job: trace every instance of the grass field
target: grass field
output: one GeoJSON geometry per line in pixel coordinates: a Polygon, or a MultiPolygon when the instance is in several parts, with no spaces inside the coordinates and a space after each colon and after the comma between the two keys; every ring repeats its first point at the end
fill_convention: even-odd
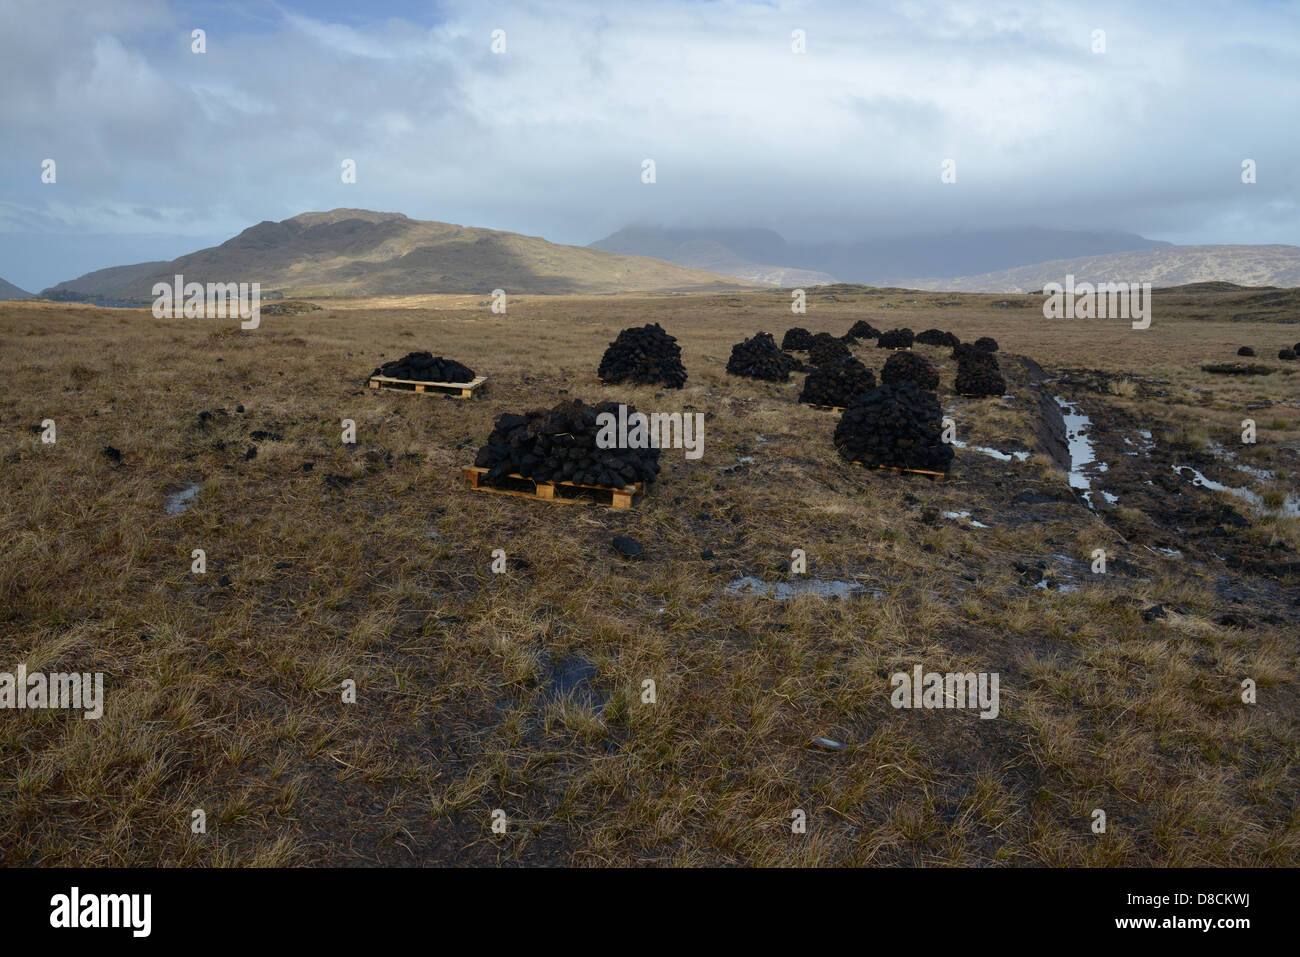
{"type": "MultiPolygon", "coordinates": [[[[99,721],[58,710],[0,712],[0,863],[53,865],[715,865],[1293,865],[1300,861],[1300,522],[1291,509],[1300,468],[1300,364],[1273,359],[1300,331],[1242,293],[1158,294],[1151,329],[1134,332],[1125,321],[1046,321],[1034,298],[832,287],[810,291],[807,316],[791,316],[788,291],[636,297],[520,297],[499,317],[472,295],[319,301],[321,311],[265,318],[252,333],[227,320],[155,320],[148,311],[0,302],[0,670],[104,672],[106,705],[99,721]],[[736,379],[723,371],[732,344],[760,330],[845,331],[855,320],[998,339],[1009,398],[955,397],[948,350],[916,346],[942,370],[941,401],[964,443],[944,484],[850,466],[831,445],[837,415],[797,404],[798,386],[736,379]],[[703,458],[665,449],[662,478],[632,511],[560,506],[468,491],[460,477],[500,413],[552,405],[566,396],[707,415],[703,458]],[[657,321],[679,339],[690,378],[682,391],[599,386],[594,375],[603,350],[622,327],[657,321]],[[419,348],[457,359],[490,379],[471,402],[369,390],[364,381],[378,364],[419,348]],[[889,676],[921,665],[928,671],[997,672],[1001,713],[892,708],[889,676]],[[1059,395],[1091,417],[1099,472],[1090,509],[1041,446],[1041,395],[1059,395]],[[1199,371],[1203,363],[1234,361],[1238,345],[1252,345],[1273,375],[1229,378],[1199,371]],[[1263,507],[1194,485],[1180,467],[1259,495],[1263,507]],[[647,560],[628,563],[609,547],[619,533],[641,541],[647,560]],[[788,599],[730,587],[744,577],[792,589],[788,599]],[[187,511],[167,514],[168,495],[198,485],[187,511]],[[794,548],[808,554],[807,578],[787,570],[794,548]],[[859,588],[851,597],[819,597],[835,581],[859,588]],[[1241,444],[1242,419],[1255,419],[1259,441],[1241,444]],[[39,422],[54,419],[58,441],[41,443],[39,422]],[[844,743],[840,752],[810,747],[814,735],[844,743]],[[1105,575],[1089,570],[1097,548],[1110,556],[1105,575]],[[205,550],[206,574],[191,573],[192,550],[205,550]],[[507,573],[491,572],[493,549],[506,551],[507,573]],[[356,422],[356,445],[341,442],[343,419],[356,422]],[[1242,703],[1245,678],[1257,684],[1257,703],[1242,703]],[[805,812],[807,833],[791,833],[794,810],[805,812]],[[974,447],[1029,454],[1005,461],[974,447]]],[[[878,372],[885,354],[866,342],[854,351],[878,372]]]]}

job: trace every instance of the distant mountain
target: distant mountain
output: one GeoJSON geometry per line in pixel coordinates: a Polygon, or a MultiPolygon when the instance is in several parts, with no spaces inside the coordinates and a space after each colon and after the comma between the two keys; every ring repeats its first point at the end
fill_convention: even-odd
{"type": "Polygon", "coordinates": [[[652,256],[685,266],[706,269],[752,280],[782,284],[825,284],[837,281],[880,285],[895,275],[915,275],[932,277],[957,276],[1015,267],[1054,258],[1071,258],[1168,247],[1166,243],[1123,232],[1085,232],[1031,228],[976,231],[827,243],[791,243],[774,231],[763,229],[670,229],[633,225],[589,245],[593,248],[626,254],[652,256]]]}
{"type": "Polygon", "coordinates": [[[402,214],[353,209],[337,209],[326,212],[307,212],[280,222],[263,221],[224,243],[165,262],[152,262],[99,270],[49,288],[41,295],[57,299],[150,300],[154,282],[171,282],[178,273],[188,282],[260,282],[263,296],[277,292],[286,296],[365,295],[436,293],[487,293],[498,287],[510,293],[591,293],[683,291],[745,288],[753,283],[659,260],[551,243],[537,237],[408,218],[402,214]]]}
{"type": "Polygon", "coordinates": [[[951,278],[891,279],[888,284],[918,289],[967,292],[1008,293],[1039,291],[1048,282],[1064,283],[1067,274],[1073,275],[1076,282],[1151,282],[1156,288],[1217,281],[1252,287],[1264,286],[1291,287],[1300,286],[1300,246],[1277,245],[1223,245],[1171,246],[1166,248],[1079,258],[1058,259],[996,272],[951,278]]]}
{"type": "Polygon", "coordinates": [[[3,279],[0,279],[0,300],[28,298],[31,294],[10,283],[3,279]]]}
{"type": "Polygon", "coordinates": [[[774,231],[758,229],[704,231],[700,230],[670,230],[651,227],[629,227],[588,245],[592,248],[623,254],[649,256],[693,268],[699,268],[756,282],[782,286],[831,284],[837,280],[823,271],[791,267],[786,260],[790,253],[785,240],[774,231]]]}

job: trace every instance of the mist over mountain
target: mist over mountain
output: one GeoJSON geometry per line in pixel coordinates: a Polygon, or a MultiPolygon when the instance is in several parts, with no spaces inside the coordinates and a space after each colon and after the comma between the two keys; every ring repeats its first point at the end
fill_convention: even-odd
{"type": "Polygon", "coordinates": [[[1092,232],[1036,228],[984,230],[867,239],[847,242],[801,243],[788,241],[771,229],[676,229],[648,226],[631,226],[590,244],[592,248],[633,255],[655,256],[681,265],[755,279],[764,271],[807,274],[802,282],[844,282],[880,284],[899,276],[953,277],[992,272],[1046,261],[1170,247],[1170,243],[1148,239],[1133,233],[1114,231],[1092,232]]]}

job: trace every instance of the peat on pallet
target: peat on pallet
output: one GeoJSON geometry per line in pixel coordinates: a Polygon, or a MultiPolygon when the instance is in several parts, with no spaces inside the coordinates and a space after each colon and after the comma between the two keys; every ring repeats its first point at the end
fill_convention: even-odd
{"type": "Polygon", "coordinates": [[[595,500],[602,505],[605,494],[610,497],[609,506],[619,509],[627,509],[631,507],[635,498],[645,493],[645,485],[641,482],[621,487],[590,485],[561,481],[540,481],[513,473],[488,485],[486,478],[488,469],[474,466],[462,467],[462,474],[471,489],[539,500],[570,504],[587,504],[595,500]]]}
{"type": "Polygon", "coordinates": [[[384,376],[372,376],[368,384],[371,389],[389,389],[421,393],[440,394],[462,399],[472,398],[475,392],[481,388],[487,380],[487,376],[479,376],[467,383],[428,382],[413,380],[398,379],[384,376]]]}

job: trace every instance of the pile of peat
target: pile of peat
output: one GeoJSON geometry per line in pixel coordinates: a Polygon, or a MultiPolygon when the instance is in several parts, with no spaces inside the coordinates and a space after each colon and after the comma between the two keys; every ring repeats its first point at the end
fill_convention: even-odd
{"type": "MultiPolygon", "coordinates": [[[[660,450],[656,448],[599,448],[596,441],[601,429],[597,418],[602,412],[619,416],[619,405],[611,401],[589,406],[577,399],[562,402],[549,410],[536,410],[521,414],[505,413],[497,419],[486,444],[476,453],[475,466],[488,469],[488,479],[499,479],[507,475],[516,474],[539,481],[562,481],[580,484],[620,487],[636,482],[653,482],[660,469],[660,450]]],[[[627,406],[626,416],[629,423],[636,409],[627,406]]]]}
{"type": "Polygon", "coordinates": [[[959,344],[960,340],[955,334],[935,329],[929,329],[915,335],[915,342],[927,345],[954,348],[959,344]]]}
{"type": "Polygon", "coordinates": [[[823,365],[836,363],[853,356],[848,346],[841,340],[834,337],[827,333],[819,333],[813,337],[808,353],[810,362],[815,366],[819,367],[823,365]]]}
{"type": "Polygon", "coordinates": [[[739,376],[770,381],[788,382],[790,372],[803,366],[801,362],[779,349],[770,333],[762,332],[733,346],[726,368],[727,373],[739,376]]]}
{"type": "Polygon", "coordinates": [[[854,342],[866,339],[876,339],[881,335],[880,331],[864,320],[858,320],[849,329],[841,339],[846,342],[854,342]]]}
{"type": "Polygon", "coordinates": [[[834,435],[834,445],[845,459],[866,465],[931,471],[947,473],[953,457],[953,449],[941,440],[941,410],[937,397],[932,393],[921,390],[911,381],[894,384],[887,384],[861,396],[843,413],[834,435]]]}
{"type": "Polygon", "coordinates": [[[881,371],[880,378],[883,384],[892,384],[907,381],[914,382],[921,390],[936,391],[939,385],[939,373],[927,359],[916,353],[901,351],[893,353],[886,361],[881,371]]]}
{"type": "Polygon", "coordinates": [[[412,352],[400,359],[387,362],[375,370],[372,375],[412,381],[448,383],[468,383],[477,378],[473,370],[458,362],[426,352],[412,352]]]}
{"type": "Polygon", "coordinates": [[[974,396],[1002,396],[1006,391],[1006,382],[1000,371],[996,358],[992,353],[976,353],[960,360],[954,382],[954,389],[958,394],[974,396]]]}
{"type": "Polygon", "coordinates": [[[623,329],[603,354],[598,371],[599,378],[606,383],[661,384],[669,388],[682,388],[688,375],[681,360],[681,350],[675,338],[667,333],[658,323],[623,329]]]}
{"type": "Polygon", "coordinates": [[[837,407],[847,407],[860,396],[876,388],[875,374],[857,358],[851,356],[838,362],[821,365],[807,375],[799,401],[807,404],[837,407]]]}
{"type": "Polygon", "coordinates": [[[912,348],[914,339],[913,332],[908,328],[903,328],[881,333],[877,340],[877,348],[900,349],[912,348]]]}
{"type": "Polygon", "coordinates": [[[809,350],[813,343],[813,337],[809,330],[802,327],[793,327],[786,331],[781,344],[781,350],[804,351],[809,350]]]}

